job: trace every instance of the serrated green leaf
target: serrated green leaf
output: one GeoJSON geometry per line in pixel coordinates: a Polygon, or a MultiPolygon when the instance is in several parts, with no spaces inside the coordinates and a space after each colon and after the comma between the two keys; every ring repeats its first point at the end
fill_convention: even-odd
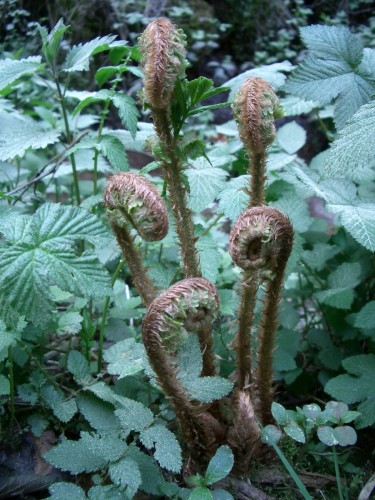
{"type": "Polygon", "coordinates": [[[92,447],[92,443],[83,436],[88,433],[81,433],[81,437],[79,441],[64,440],[60,443],[44,454],[44,458],[50,463],[56,467],[64,471],[67,471],[73,474],[78,474],[84,472],[91,472],[103,469],[107,464],[107,460],[101,456],[97,449],[92,447]]]}
{"type": "Polygon", "coordinates": [[[342,128],[348,120],[360,106],[368,102],[375,89],[375,81],[368,71],[369,62],[364,60],[364,53],[359,39],[349,31],[347,27],[325,26],[318,25],[301,28],[301,35],[310,50],[310,54],[291,76],[285,87],[286,91],[304,98],[313,100],[325,104],[336,98],[335,121],[338,128],[342,128]]]}
{"type": "Polygon", "coordinates": [[[127,154],[125,148],[123,144],[118,138],[113,136],[109,134],[104,134],[101,138],[100,142],[96,144],[96,149],[103,154],[115,171],[129,171],[129,163],[127,154]]]}
{"type": "Polygon", "coordinates": [[[18,60],[8,59],[4,59],[0,61],[0,92],[23,76],[33,74],[41,68],[41,56],[32,56],[25,59],[18,60]]]}
{"type": "Polygon", "coordinates": [[[201,238],[197,241],[196,247],[198,251],[199,260],[202,273],[202,276],[207,279],[213,283],[216,283],[219,267],[221,256],[216,243],[209,235],[205,237],[201,238]]]}
{"type": "Polygon", "coordinates": [[[232,450],[227,446],[220,446],[208,464],[204,479],[207,485],[211,485],[219,481],[227,476],[230,472],[234,464],[234,458],[232,450]]]}
{"type": "Polygon", "coordinates": [[[107,231],[97,217],[78,207],[61,206],[56,204],[45,204],[39,209],[29,219],[27,226],[15,244],[4,248],[0,265],[2,292],[8,303],[37,324],[41,324],[47,320],[52,309],[52,298],[49,289],[49,285],[56,285],[77,295],[96,297],[111,295],[112,289],[108,273],[100,264],[96,256],[90,250],[77,257],[70,247],[78,239],[85,239],[94,243],[107,241],[107,231]]]}
{"type": "Polygon", "coordinates": [[[218,194],[219,204],[219,209],[228,217],[232,220],[236,220],[249,203],[249,195],[246,191],[250,183],[248,174],[232,179],[226,184],[224,189],[218,194]]]}
{"type": "Polygon", "coordinates": [[[69,422],[77,412],[77,407],[76,403],[74,399],[66,400],[63,392],[57,389],[51,385],[47,384],[42,387],[40,393],[42,398],[45,402],[52,410],[56,417],[60,420],[65,423],[69,422]]]}
{"type": "Polygon", "coordinates": [[[151,425],[154,420],[154,416],[152,412],[146,407],[142,403],[126,398],[122,398],[121,403],[122,408],[116,410],[115,414],[119,419],[123,428],[128,432],[133,431],[139,432],[142,431],[151,425]]]}
{"type": "Polygon", "coordinates": [[[295,361],[292,355],[287,351],[279,346],[277,346],[274,355],[273,366],[275,370],[280,371],[287,371],[294,370],[297,366],[295,361]]]}
{"type": "Polygon", "coordinates": [[[164,479],[161,471],[152,457],[140,451],[138,446],[134,444],[129,447],[127,453],[127,457],[132,458],[137,464],[141,474],[142,481],[140,489],[146,493],[154,495],[159,495],[161,491],[159,488],[164,482],[164,479]]]}
{"type": "Polygon", "coordinates": [[[228,380],[218,376],[210,376],[208,377],[192,378],[188,380],[183,380],[182,382],[185,388],[189,393],[191,398],[199,401],[203,403],[208,403],[220,399],[229,393],[233,388],[233,383],[228,380]]]}
{"type": "Polygon", "coordinates": [[[43,433],[46,429],[48,426],[48,420],[44,419],[42,414],[35,412],[30,415],[27,419],[27,421],[31,428],[31,432],[37,437],[41,437],[43,433]]]}
{"type": "Polygon", "coordinates": [[[224,290],[218,290],[219,294],[220,302],[220,313],[223,315],[235,315],[238,308],[239,303],[238,296],[234,290],[222,289],[224,290]]]}
{"type": "MultiPolygon", "coordinates": [[[[91,488],[88,492],[88,498],[91,500],[109,500],[107,499],[116,500],[124,500],[124,496],[121,492],[117,486],[111,485],[105,486],[95,486],[91,488]]],[[[70,498],[66,500],[71,500],[70,498]]]]}
{"type": "Polygon", "coordinates": [[[117,375],[121,378],[140,372],[145,368],[145,350],[143,345],[136,342],[132,337],[119,342],[112,346],[104,352],[104,358],[108,363],[107,369],[110,374],[117,375]]]}
{"type": "MultiPolygon", "coordinates": [[[[341,362],[343,358],[343,354],[341,350],[336,346],[332,346],[319,352],[318,357],[324,367],[333,370],[337,370],[340,368],[341,362]]],[[[331,306],[333,304],[329,302],[324,302],[331,306]]],[[[333,307],[337,307],[337,306],[338,302],[334,302],[336,305],[333,307]]],[[[335,301],[343,299],[337,299],[337,295],[335,301]]],[[[342,301],[338,304],[342,306],[342,301]]],[[[338,307],[339,308],[343,309],[343,307],[338,307]]]]}
{"type": "Polygon", "coordinates": [[[155,448],[154,456],[161,467],[176,473],[180,472],[182,465],[182,455],[180,446],[174,434],[165,427],[160,425],[155,425],[140,433],[140,439],[144,446],[149,449],[155,448]]]}
{"type": "Polygon", "coordinates": [[[112,93],[108,90],[103,89],[97,92],[92,92],[86,97],[82,99],[73,111],[73,116],[75,116],[84,109],[88,106],[94,103],[106,101],[112,98],[112,93]]]}
{"type": "Polygon", "coordinates": [[[118,461],[118,462],[110,464],[108,471],[111,478],[113,482],[122,488],[126,487],[125,491],[128,498],[133,498],[142,482],[141,475],[137,463],[132,459],[126,456],[118,461]]]}
{"type": "Polygon", "coordinates": [[[294,230],[302,233],[307,231],[313,221],[309,213],[306,201],[300,198],[290,197],[284,197],[271,204],[280,211],[284,214],[290,218],[292,225],[294,230]]]}
{"type": "Polygon", "coordinates": [[[61,41],[65,33],[69,28],[69,26],[64,25],[63,19],[60,19],[53,28],[49,34],[47,34],[47,30],[40,26],[38,26],[43,42],[42,50],[47,60],[50,64],[54,64],[57,56],[61,41]]]}
{"type": "Polygon", "coordinates": [[[284,111],[285,116],[297,116],[308,113],[317,107],[317,103],[298,98],[297,96],[290,96],[290,95],[280,99],[280,103],[284,111]]]}
{"type": "Polygon", "coordinates": [[[58,327],[56,333],[61,335],[66,333],[74,335],[79,333],[82,327],[81,325],[83,318],[78,312],[74,311],[67,311],[59,316],[58,323],[58,327]]]}
{"type": "Polygon", "coordinates": [[[205,160],[200,158],[192,164],[197,168],[192,168],[185,170],[186,175],[188,179],[190,188],[189,203],[189,207],[193,210],[199,212],[206,208],[216,197],[220,191],[225,185],[225,179],[229,173],[219,168],[211,167],[207,160],[205,160]]]}
{"type": "Polygon", "coordinates": [[[44,130],[37,122],[30,120],[24,121],[26,122],[18,121],[11,129],[3,128],[0,132],[0,161],[4,161],[12,159],[18,156],[22,157],[28,148],[36,149],[45,148],[45,147],[58,141],[61,131],[56,129],[52,130],[44,130]]]}
{"type": "Polygon", "coordinates": [[[186,380],[198,378],[201,373],[203,365],[202,355],[199,342],[197,335],[193,334],[189,335],[179,351],[178,356],[178,363],[177,361],[178,369],[178,377],[183,384],[186,380]]]}
{"type": "Polygon", "coordinates": [[[357,169],[369,164],[375,160],[375,100],[369,103],[360,107],[356,113],[352,116],[343,129],[339,132],[338,136],[330,148],[328,157],[325,164],[324,177],[339,176],[352,173],[357,169]]]}
{"type": "Polygon", "coordinates": [[[68,53],[66,58],[64,71],[68,72],[83,71],[88,71],[90,57],[95,54],[105,51],[118,44],[115,40],[116,36],[107,35],[109,36],[98,37],[84,44],[80,44],[72,47],[68,53]]]}
{"type": "Polygon", "coordinates": [[[299,125],[295,122],[291,122],[281,127],[277,132],[277,140],[281,148],[289,154],[294,154],[305,145],[306,139],[306,132],[304,128],[299,125]]]}
{"type": "Polygon", "coordinates": [[[73,499],[78,500],[82,500],[87,498],[85,493],[82,488],[72,483],[64,482],[56,482],[49,487],[49,491],[51,495],[47,499],[56,500],[69,500],[73,499]]]}
{"type": "Polygon", "coordinates": [[[112,100],[113,104],[118,110],[119,116],[124,127],[128,129],[134,139],[137,132],[137,123],[140,116],[135,102],[131,97],[118,92],[113,95],[112,100]]]}
{"type": "Polygon", "coordinates": [[[375,301],[370,301],[360,310],[356,316],[354,326],[358,328],[367,329],[375,328],[375,301]]]}
{"type": "Polygon", "coordinates": [[[94,429],[104,434],[111,432],[119,432],[121,428],[119,420],[114,414],[114,410],[113,405],[101,400],[97,397],[91,394],[79,394],[77,398],[77,404],[80,412],[94,429]]]}
{"type": "Polygon", "coordinates": [[[72,374],[77,383],[82,385],[86,385],[93,381],[93,377],[91,376],[89,364],[85,357],[81,353],[73,350],[69,352],[67,363],[67,367],[72,374]]]}
{"type": "Polygon", "coordinates": [[[212,495],[214,500],[234,500],[234,497],[227,491],[220,488],[212,491],[212,495]]]}

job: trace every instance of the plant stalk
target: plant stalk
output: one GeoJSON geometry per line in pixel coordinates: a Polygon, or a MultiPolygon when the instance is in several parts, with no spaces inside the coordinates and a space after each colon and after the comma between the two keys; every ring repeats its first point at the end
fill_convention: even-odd
{"type": "Polygon", "coordinates": [[[263,205],[265,202],[265,192],[266,170],[266,159],[267,157],[265,149],[264,151],[256,153],[251,153],[251,167],[250,196],[250,205],[251,207],[263,205]]]}
{"type": "Polygon", "coordinates": [[[8,348],[8,365],[9,377],[10,391],[9,396],[10,418],[10,428],[11,428],[14,422],[15,418],[15,396],[14,373],[14,366],[13,351],[13,347],[11,344],[8,348]]]}

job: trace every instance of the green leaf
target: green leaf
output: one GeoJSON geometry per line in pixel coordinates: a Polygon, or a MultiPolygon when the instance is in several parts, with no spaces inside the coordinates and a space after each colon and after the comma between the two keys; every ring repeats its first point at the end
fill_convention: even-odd
{"type": "Polygon", "coordinates": [[[52,309],[52,297],[49,289],[49,285],[56,285],[79,296],[99,298],[113,293],[108,273],[100,264],[93,252],[87,251],[77,257],[70,248],[75,241],[83,239],[93,243],[102,243],[108,240],[108,232],[97,217],[78,207],[61,206],[57,204],[45,204],[36,211],[34,215],[30,216],[21,234],[13,233],[12,238],[14,244],[4,247],[0,264],[2,292],[7,303],[36,323],[41,324],[47,320],[52,309]]]}
{"type": "Polygon", "coordinates": [[[357,435],[355,430],[350,426],[339,426],[334,429],[334,435],[337,440],[339,445],[342,446],[354,445],[357,441],[357,435]]]}
{"type": "Polygon", "coordinates": [[[0,374],[0,395],[6,395],[10,394],[10,383],[8,378],[4,375],[0,374]]]}
{"type": "Polygon", "coordinates": [[[182,382],[187,391],[190,393],[190,397],[204,403],[208,403],[220,399],[229,393],[233,388],[233,382],[218,376],[207,376],[209,377],[192,378],[188,380],[183,380],[182,382]]]}
{"type": "Polygon", "coordinates": [[[218,488],[220,489],[217,489],[213,490],[212,495],[214,500],[234,500],[234,498],[228,491],[218,488]]]}
{"type": "Polygon", "coordinates": [[[72,311],[67,311],[60,315],[58,321],[58,327],[56,333],[61,335],[66,333],[74,335],[79,333],[82,327],[81,325],[83,318],[78,312],[72,311]]]}
{"type": "Polygon", "coordinates": [[[44,419],[41,413],[35,412],[30,415],[27,419],[27,421],[31,428],[31,432],[37,437],[41,437],[43,433],[46,429],[48,426],[48,420],[44,419]]]}
{"type": "Polygon", "coordinates": [[[207,468],[204,479],[205,479],[205,484],[211,485],[219,481],[227,476],[230,472],[234,464],[234,457],[231,449],[227,446],[220,446],[210,461],[207,468]]]}
{"type": "Polygon", "coordinates": [[[206,208],[216,197],[220,191],[225,185],[225,178],[228,174],[227,172],[219,168],[211,167],[208,161],[202,158],[199,158],[193,162],[194,169],[192,168],[185,170],[189,183],[190,188],[189,205],[192,210],[199,212],[206,208]]]}
{"type": "Polygon", "coordinates": [[[132,459],[126,456],[118,461],[118,462],[110,464],[108,471],[111,478],[113,482],[122,488],[126,487],[125,491],[128,498],[133,498],[142,482],[141,475],[137,463],[132,459]]]}
{"type": "Polygon", "coordinates": [[[112,96],[112,101],[114,105],[118,110],[119,116],[124,127],[128,129],[131,134],[134,139],[137,132],[137,122],[140,116],[135,102],[131,97],[126,95],[122,93],[117,92],[112,96]]]}
{"type": "Polygon", "coordinates": [[[356,316],[354,326],[358,328],[364,329],[368,329],[375,328],[375,301],[370,301],[362,308],[356,316]]]}
{"type": "Polygon", "coordinates": [[[362,106],[358,110],[350,119],[345,126],[340,132],[330,148],[328,157],[325,164],[324,177],[342,176],[349,173],[353,173],[358,169],[372,163],[375,158],[375,101],[362,106]]]}
{"type": "Polygon", "coordinates": [[[307,231],[313,221],[308,210],[307,204],[304,199],[288,196],[287,198],[286,196],[281,198],[274,203],[272,205],[290,218],[293,228],[296,231],[303,233],[307,231]]]}
{"type": "Polygon", "coordinates": [[[291,421],[283,428],[285,433],[294,440],[301,443],[305,443],[306,441],[305,435],[301,427],[294,421],[291,421]]]}
{"type": "Polygon", "coordinates": [[[50,65],[54,64],[57,56],[61,41],[65,33],[69,28],[69,26],[64,25],[63,19],[60,19],[57,23],[53,28],[49,34],[47,34],[47,30],[40,26],[38,26],[40,34],[41,34],[43,43],[42,49],[45,56],[50,65]]]}
{"type": "Polygon", "coordinates": [[[217,243],[213,240],[211,236],[207,235],[197,241],[196,247],[198,251],[200,266],[201,266],[202,276],[207,279],[213,283],[215,283],[218,276],[219,270],[219,266],[221,259],[221,255],[217,247],[217,243]]]}
{"type": "MultiPolygon", "coordinates": [[[[108,90],[103,89],[97,92],[88,92],[82,95],[87,95],[87,97],[83,98],[73,111],[73,116],[75,116],[84,109],[88,106],[94,103],[106,101],[112,98],[112,93],[108,90]]],[[[77,97],[76,95],[73,97],[77,97]]]]}
{"type": "Polygon", "coordinates": [[[306,417],[308,419],[314,422],[316,421],[316,420],[320,415],[322,411],[319,405],[312,403],[314,404],[304,405],[303,408],[303,413],[306,417]]]}
{"type": "Polygon", "coordinates": [[[77,404],[80,412],[94,429],[104,434],[112,432],[119,432],[121,428],[119,420],[114,414],[114,410],[113,405],[101,400],[94,395],[85,393],[86,394],[79,394],[77,398],[77,404]]]}
{"type": "Polygon", "coordinates": [[[199,486],[201,487],[194,488],[194,489],[191,493],[188,498],[188,500],[213,500],[214,497],[209,489],[203,486],[199,486]]]}
{"type": "Polygon", "coordinates": [[[344,374],[333,378],[325,385],[324,390],[333,397],[348,404],[359,402],[358,410],[362,415],[356,420],[356,427],[363,428],[372,425],[375,421],[375,397],[373,387],[373,382],[375,375],[375,355],[371,354],[364,354],[348,357],[342,363],[343,367],[352,375],[344,374]]]}
{"type": "Polygon", "coordinates": [[[89,364],[85,357],[81,353],[77,351],[70,351],[68,356],[67,365],[68,369],[72,374],[77,383],[81,385],[87,385],[93,381],[93,377],[91,376],[89,364]]]}
{"type": "Polygon", "coordinates": [[[132,375],[141,371],[145,368],[145,350],[143,345],[136,342],[133,338],[129,338],[115,344],[104,352],[104,360],[108,362],[108,366],[107,369],[109,374],[118,375],[119,378],[123,378],[127,376],[132,375]]]}
{"type": "Polygon", "coordinates": [[[121,404],[122,408],[116,410],[115,414],[119,419],[123,428],[128,432],[133,431],[139,432],[144,430],[152,424],[154,420],[154,416],[152,412],[146,407],[142,403],[126,398],[121,398],[121,404]]]}
{"type": "Polygon", "coordinates": [[[233,221],[237,219],[238,217],[246,207],[249,202],[249,195],[246,191],[249,187],[250,183],[248,175],[243,175],[229,180],[226,184],[224,189],[218,194],[219,204],[219,209],[229,218],[233,221]]]}
{"type": "Polygon", "coordinates": [[[186,380],[194,379],[199,377],[201,373],[203,365],[202,355],[199,342],[197,335],[193,334],[189,335],[179,351],[178,356],[178,372],[177,376],[183,384],[186,380]]]}
{"type": "Polygon", "coordinates": [[[76,403],[74,399],[66,400],[63,392],[57,389],[53,386],[48,384],[43,386],[41,390],[41,397],[45,402],[52,410],[56,417],[60,420],[65,423],[69,422],[77,412],[77,407],[76,403]]]}
{"type": "Polygon", "coordinates": [[[164,483],[164,479],[162,473],[160,469],[156,464],[152,457],[140,451],[138,446],[134,444],[129,447],[127,453],[127,457],[132,458],[137,464],[141,474],[142,481],[140,489],[146,493],[154,495],[160,495],[160,486],[164,483]]]}
{"type": "Polygon", "coordinates": [[[4,161],[12,159],[18,156],[22,157],[28,148],[36,149],[45,148],[45,147],[58,141],[61,131],[56,129],[52,130],[45,130],[33,120],[29,120],[22,121],[17,121],[11,129],[3,128],[0,132],[0,161],[4,161]]]}
{"type": "Polygon", "coordinates": [[[83,436],[88,433],[81,433],[81,437],[78,441],[74,441],[65,439],[60,443],[44,454],[44,458],[50,463],[56,467],[64,471],[67,471],[73,474],[78,474],[84,472],[91,472],[103,469],[107,464],[107,460],[100,455],[100,446],[99,442],[95,448],[92,447],[92,442],[89,441],[83,436]]]}
{"type": "Polygon", "coordinates": [[[32,74],[39,70],[42,67],[41,62],[41,56],[32,56],[25,59],[18,60],[8,59],[4,59],[0,61],[0,92],[23,76],[32,74]]]}
{"type": "MultiPolygon", "coordinates": [[[[105,51],[119,44],[120,43],[115,41],[116,36],[107,35],[109,36],[98,37],[84,44],[80,44],[72,47],[68,53],[66,58],[64,71],[68,72],[83,71],[89,71],[89,60],[92,55],[105,51]]],[[[120,42],[123,45],[127,42],[120,42]]]]}
{"type": "Polygon", "coordinates": [[[154,456],[160,466],[172,472],[176,473],[180,472],[182,465],[182,455],[180,446],[174,434],[165,427],[160,425],[155,425],[141,432],[140,439],[144,446],[149,449],[155,448],[154,456]]]}
{"type": "Polygon", "coordinates": [[[317,435],[320,441],[328,446],[338,445],[338,440],[336,436],[335,435],[334,430],[332,427],[326,426],[322,426],[317,429],[317,435]]]}
{"type": "Polygon", "coordinates": [[[277,133],[277,139],[280,146],[283,150],[289,154],[294,154],[305,145],[306,141],[306,132],[304,128],[299,125],[295,122],[290,122],[280,128],[277,133]]]}
{"type": "Polygon", "coordinates": [[[109,134],[105,134],[101,136],[100,142],[96,144],[96,149],[103,154],[115,171],[129,171],[129,163],[127,154],[125,148],[123,144],[118,138],[113,136],[109,134]]]}
{"type": "Polygon", "coordinates": [[[284,425],[289,421],[289,417],[287,412],[285,408],[280,404],[275,402],[273,402],[271,407],[271,411],[273,416],[278,424],[283,425],[284,425]]]}
{"type": "Polygon", "coordinates": [[[82,500],[87,498],[83,489],[76,485],[72,483],[64,482],[56,482],[49,487],[49,491],[51,495],[47,499],[56,500],[72,500],[70,499],[78,500],[82,500]]]}
{"type": "Polygon", "coordinates": [[[360,106],[368,102],[375,89],[375,82],[370,69],[371,58],[364,51],[358,38],[350,32],[347,27],[325,26],[317,25],[301,28],[301,36],[310,50],[310,55],[294,72],[285,86],[285,90],[300,97],[326,104],[336,97],[335,118],[336,125],[340,130],[360,106]]]}
{"type": "Polygon", "coordinates": [[[278,443],[282,437],[282,433],[279,428],[273,425],[267,425],[262,429],[261,436],[261,440],[262,442],[270,445],[271,446],[278,443]]]}

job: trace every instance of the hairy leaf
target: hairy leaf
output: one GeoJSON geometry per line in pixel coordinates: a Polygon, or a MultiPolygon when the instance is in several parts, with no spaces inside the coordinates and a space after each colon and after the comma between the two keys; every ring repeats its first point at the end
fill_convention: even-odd
{"type": "Polygon", "coordinates": [[[249,202],[249,195],[246,191],[249,186],[249,175],[244,175],[229,180],[225,187],[217,196],[219,200],[219,209],[229,218],[233,221],[237,219],[240,214],[246,207],[249,202]]]}
{"type": "Polygon", "coordinates": [[[137,342],[132,338],[126,339],[115,344],[104,352],[104,359],[109,363],[107,369],[110,374],[117,375],[121,378],[137,373],[145,368],[145,350],[143,345],[137,342]]]}
{"type": "Polygon", "coordinates": [[[190,188],[189,205],[192,210],[199,212],[206,208],[216,197],[220,191],[225,185],[225,178],[228,174],[227,172],[219,168],[215,168],[210,166],[207,160],[199,158],[193,162],[194,168],[187,169],[185,172],[188,178],[190,188]]]}
{"type": "Polygon", "coordinates": [[[174,434],[165,427],[160,425],[155,425],[141,432],[140,439],[144,446],[149,449],[155,448],[154,456],[160,465],[162,467],[176,473],[180,472],[182,465],[182,455],[180,446],[174,434]]]}
{"type": "Polygon", "coordinates": [[[88,71],[90,57],[95,54],[105,51],[119,44],[125,45],[127,42],[115,42],[116,36],[107,35],[109,36],[98,37],[84,44],[80,44],[72,47],[68,53],[66,58],[64,71],[68,72],[83,71],[88,71]]]}
{"type": "Polygon", "coordinates": [[[138,467],[137,463],[132,459],[126,456],[121,458],[118,462],[114,463],[109,466],[109,474],[113,482],[122,488],[125,488],[126,497],[133,498],[142,482],[141,474],[138,467]]]}
{"type": "Polygon", "coordinates": [[[125,148],[123,144],[118,138],[113,136],[109,134],[104,134],[101,138],[100,142],[96,144],[96,149],[101,152],[108,161],[115,171],[129,171],[129,163],[127,154],[125,148]]]}
{"type": "Polygon", "coordinates": [[[140,116],[135,102],[131,97],[126,95],[122,93],[117,92],[112,96],[112,101],[114,105],[118,110],[119,116],[124,127],[128,129],[134,139],[137,132],[137,122],[140,116]]]}
{"type": "Polygon", "coordinates": [[[47,497],[52,500],[67,500],[69,499],[82,500],[87,498],[83,489],[76,485],[72,483],[66,482],[56,482],[49,487],[49,491],[51,496],[47,497]]]}
{"type": "Polygon", "coordinates": [[[4,59],[0,61],[0,92],[23,76],[33,74],[41,68],[41,56],[32,56],[25,59],[18,60],[8,59],[4,59]]]}
{"type": "Polygon", "coordinates": [[[154,420],[154,416],[150,410],[141,403],[127,398],[121,398],[121,408],[116,410],[115,414],[119,419],[123,428],[129,432],[133,430],[138,432],[142,431],[151,425],[154,420]]]}

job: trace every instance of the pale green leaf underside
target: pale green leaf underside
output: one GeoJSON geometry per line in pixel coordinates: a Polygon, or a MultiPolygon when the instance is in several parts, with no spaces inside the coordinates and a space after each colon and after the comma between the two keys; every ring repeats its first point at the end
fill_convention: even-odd
{"type": "Polygon", "coordinates": [[[40,68],[41,64],[41,56],[32,56],[25,59],[18,60],[6,59],[0,61],[0,92],[9,85],[16,81],[21,77],[25,75],[29,75],[35,72],[40,68]]]}
{"type": "Polygon", "coordinates": [[[246,207],[249,202],[249,195],[245,190],[250,187],[249,178],[248,174],[239,177],[232,179],[226,184],[224,189],[218,194],[219,204],[219,208],[226,216],[232,220],[236,220],[240,214],[246,207]]]}
{"type": "Polygon", "coordinates": [[[216,197],[220,191],[225,185],[225,178],[228,174],[227,172],[219,168],[215,168],[207,166],[207,168],[189,169],[185,171],[189,181],[190,190],[189,203],[190,208],[194,211],[199,212],[206,208],[216,197]]]}
{"type": "Polygon", "coordinates": [[[351,173],[357,169],[365,166],[370,163],[375,161],[375,101],[372,101],[359,109],[340,132],[337,138],[333,143],[329,151],[329,155],[326,161],[324,175],[326,177],[339,176],[351,173]]]}

